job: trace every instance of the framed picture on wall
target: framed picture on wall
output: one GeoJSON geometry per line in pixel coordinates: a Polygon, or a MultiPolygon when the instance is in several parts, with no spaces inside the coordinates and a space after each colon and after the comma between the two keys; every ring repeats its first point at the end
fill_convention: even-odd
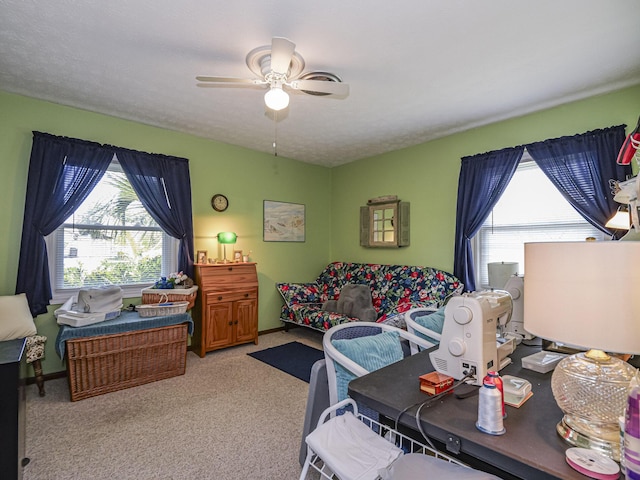
{"type": "Polygon", "coordinates": [[[305,205],[303,204],[264,200],[263,233],[263,240],[266,242],[305,242],[305,205]]]}

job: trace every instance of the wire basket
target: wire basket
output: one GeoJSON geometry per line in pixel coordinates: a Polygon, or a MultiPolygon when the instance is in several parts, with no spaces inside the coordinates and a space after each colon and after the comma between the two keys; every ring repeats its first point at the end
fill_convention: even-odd
{"type": "MultiPolygon", "coordinates": [[[[365,415],[358,413],[356,417],[377,434],[398,447],[402,449],[404,453],[419,453],[463,467],[469,466],[453,457],[443,453],[433,447],[427,445],[401,433],[397,430],[381,423],[365,415]]],[[[314,471],[318,473],[321,479],[332,480],[340,480],[324,462],[321,457],[313,452],[309,465],[309,472],[314,471]]],[[[306,475],[305,479],[310,475],[306,475]]]]}
{"type": "Polygon", "coordinates": [[[162,294],[160,303],[145,304],[136,306],[136,310],[140,317],[152,317],[172,315],[185,313],[190,303],[189,301],[168,301],[168,295],[162,294]]]}

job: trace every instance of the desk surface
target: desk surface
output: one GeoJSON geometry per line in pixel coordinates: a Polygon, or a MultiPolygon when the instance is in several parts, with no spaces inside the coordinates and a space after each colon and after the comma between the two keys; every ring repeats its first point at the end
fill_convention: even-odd
{"type": "MultiPolygon", "coordinates": [[[[503,421],[507,432],[501,436],[494,436],[482,433],[475,426],[478,408],[478,395],[463,399],[448,395],[422,408],[420,420],[427,435],[446,444],[448,436],[453,435],[459,438],[461,451],[514,476],[528,480],[559,478],[565,480],[586,478],[570,467],[566,462],[564,453],[569,446],[556,434],[556,424],[563,416],[553,397],[550,385],[552,372],[541,374],[521,367],[521,358],[539,351],[540,347],[528,347],[520,344],[512,356],[513,362],[499,373],[528,379],[532,385],[533,396],[519,408],[507,406],[507,418],[503,421]]],[[[428,350],[349,382],[349,393],[351,397],[392,419],[408,406],[418,404],[428,398],[419,388],[418,376],[433,370],[428,354],[428,350]]],[[[400,423],[413,429],[418,429],[415,419],[416,405],[401,417],[400,423]]]]}
{"type": "Polygon", "coordinates": [[[15,363],[19,362],[22,357],[26,341],[24,337],[12,340],[4,341],[0,341],[0,365],[4,364],[15,363]]]}

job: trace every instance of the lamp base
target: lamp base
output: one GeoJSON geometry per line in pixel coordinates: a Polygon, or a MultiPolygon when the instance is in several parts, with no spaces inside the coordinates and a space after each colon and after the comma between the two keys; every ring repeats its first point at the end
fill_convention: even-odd
{"type": "Polygon", "coordinates": [[[556,366],[552,378],[552,387],[553,395],[564,415],[556,429],[559,435],[571,445],[595,450],[616,461],[620,461],[620,447],[619,418],[624,412],[629,384],[636,372],[634,368],[618,358],[610,356],[599,350],[590,350],[585,353],[580,353],[566,357],[556,366]]]}
{"type": "Polygon", "coordinates": [[[620,437],[619,428],[608,428],[608,426],[598,428],[594,427],[584,420],[566,414],[557,425],[556,428],[557,433],[568,443],[573,446],[591,449],[596,451],[620,463],[620,437]]]}

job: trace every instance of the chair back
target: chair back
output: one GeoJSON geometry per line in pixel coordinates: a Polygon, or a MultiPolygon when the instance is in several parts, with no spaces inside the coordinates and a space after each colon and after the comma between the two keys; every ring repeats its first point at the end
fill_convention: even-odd
{"type": "MultiPolygon", "coordinates": [[[[404,319],[407,327],[407,331],[420,338],[431,345],[427,348],[438,345],[441,339],[441,333],[444,322],[444,314],[443,307],[439,309],[435,307],[419,307],[407,311],[404,315],[404,319]],[[425,322],[420,319],[431,315],[435,314],[433,318],[433,322],[425,322]],[[439,326],[440,332],[428,327],[435,328],[439,326]]],[[[420,345],[412,345],[412,355],[423,349],[420,345]]]]}
{"type": "Polygon", "coordinates": [[[346,397],[346,385],[350,380],[367,374],[374,370],[399,360],[403,358],[402,340],[408,341],[411,352],[416,352],[421,348],[430,348],[434,344],[418,337],[404,330],[388,325],[376,323],[355,321],[337,325],[331,328],[323,336],[323,347],[325,356],[329,391],[330,405],[334,405],[346,397]],[[363,358],[351,358],[340,351],[334,346],[333,341],[358,339],[377,336],[386,332],[395,332],[397,339],[392,336],[385,337],[385,342],[379,342],[382,338],[372,339],[373,348],[383,349],[386,351],[375,351],[376,359],[365,366],[357,362],[363,358]]]}

